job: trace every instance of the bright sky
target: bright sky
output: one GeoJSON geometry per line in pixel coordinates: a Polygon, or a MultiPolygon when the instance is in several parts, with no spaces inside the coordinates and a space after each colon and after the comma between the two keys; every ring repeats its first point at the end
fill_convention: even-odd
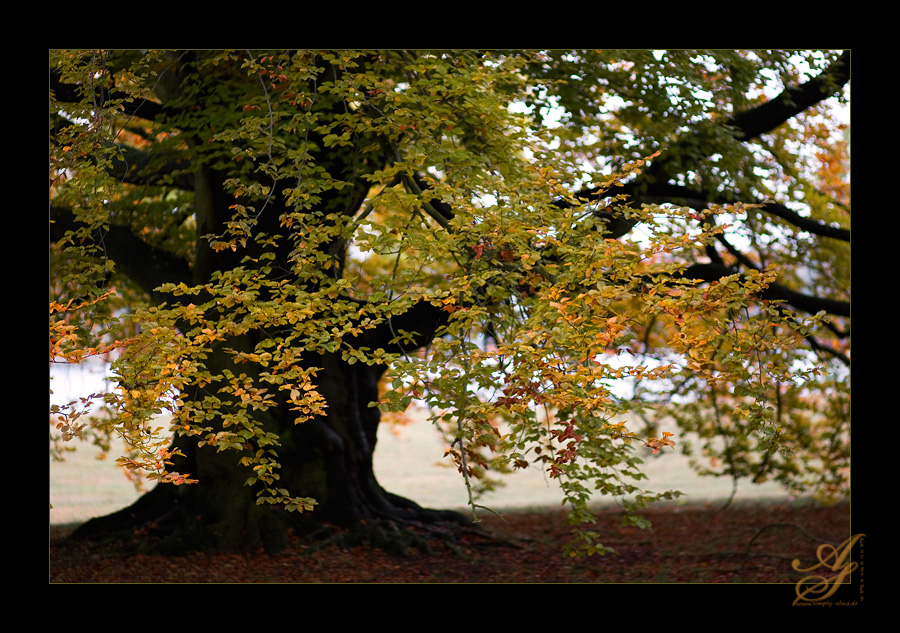
{"type": "Polygon", "coordinates": [[[50,388],[54,393],[50,394],[50,404],[63,405],[75,399],[82,397],[104,390],[104,380],[108,376],[106,364],[96,360],[89,360],[78,365],[59,363],[52,363],[50,369],[50,388]]]}

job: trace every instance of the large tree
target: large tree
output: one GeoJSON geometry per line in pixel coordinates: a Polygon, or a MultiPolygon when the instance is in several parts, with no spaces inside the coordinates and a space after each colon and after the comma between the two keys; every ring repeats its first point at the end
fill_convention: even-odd
{"type": "MultiPolygon", "coordinates": [[[[630,50],[570,51],[213,51],[59,50],[50,59],[51,362],[76,362],[95,354],[111,361],[115,389],[99,395],[107,414],[85,421],[86,400],[52,408],[60,438],[122,436],[132,449],[119,462],[160,482],[129,508],[86,523],[78,533],[89,536],[138,529],[152,531],[160,548],[279,549],[290,528],[335,524],[403,545],[413,532],[427,535],[462,517],[421,507],[380,487],[371,464],[382,413],[427,405],[476,509],[491,472],[538,466],[560,481],[575,525],[587,522],[592,492],[624,498],[628,514],[662,495],[640,489],[642,457],[677,446],[693,453],[702,472],[757,481],[776,479],[792,489],[833,496],[845,492],[849,454],[849,206],[846,137],[834,120],[835,107],[847,101],[849,51],[630,50]],[[695,443],[658,430],[666,415],[695,443]],[[171,429],[153,426],[162,410],[171,413],[171,429]]],[[[595,536],[582,529],[579,543],[589,551],[603,551],[595,536]]]]}

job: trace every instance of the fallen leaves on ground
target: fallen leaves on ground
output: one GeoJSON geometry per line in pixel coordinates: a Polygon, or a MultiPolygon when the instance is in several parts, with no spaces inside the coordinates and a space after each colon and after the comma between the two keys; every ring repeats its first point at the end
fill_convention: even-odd
{"type": "Polygon", "coordinates": [[[615,509],[600,509],[595,529],[603,535],[603,543],[615,549],[613,555],[572,558],[563,555],[563,547],[571,536],[561,511],[508,512],[501,519],[486,515],[480,527],[498,537],[494,540],[466,534],[455,552],[436,543],[432,554],[417,552],[402,557],[367,547],[342,548],[330,545],[310,554],[300,540],[280,554],[195,554],[177,557],[117,553],[64,541],[72,526],[50,527],[50,583],[793,583],[799,582],[801,575],[790,567],[794,558],[814,562],[817,547],[824,543],[841,544],[850,534],[850,504],[825,507],[809,505],[744,504],[723,509],[711,506],[662,506],[645,512],[653,526],[646,529],[621,525],[621,512],[615,509]]]}

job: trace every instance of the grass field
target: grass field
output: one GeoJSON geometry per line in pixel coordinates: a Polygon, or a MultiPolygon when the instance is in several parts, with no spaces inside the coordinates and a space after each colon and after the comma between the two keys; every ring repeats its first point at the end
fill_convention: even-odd
{"type": "MultiPolygon", "coordinates": [[[[405,426],[382,428],[375,457],[375,471],[385,489],[414,500],[424,506],[439,508],[462,508],[468,503],[465,484],[448,459],[443,459],[443,444],[435,431],[424,419],[405,426]]],[[[140,495],[115,465],[115,454],[100,462],[88,445],[67,456],[65,463],[50,463],[50,525],[76,523],[126,507],[140,495]]],[[[676,452],[668,451],[655,458],[648,450],[644,461],[649,479],[645,486],[653,491],[680,490],[686,494],[678,500],[687,504],[728,499],[732,491],[732,481],[698,476],[689,468],[687,458],[676,452]]],[[[550,480],[536,467],[504,477],[505,486],[483,497],[479,503],[495,509],[515,509],[560,506],[562,495],[555,482],[550,480]]],[[[764,484],[758,487],[742,482],[735,499],[741,501],[770,499],[783,500],[788,496],[775,484],[764,484]]]]}

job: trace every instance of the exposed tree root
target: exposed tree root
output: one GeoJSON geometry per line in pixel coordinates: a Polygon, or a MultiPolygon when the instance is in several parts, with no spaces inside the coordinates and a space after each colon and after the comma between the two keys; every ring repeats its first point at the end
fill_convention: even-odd
{"type": "Polygon", "coordinates": [[[70,536],[71,540],[121,551],[165,555],[181,555],[198,551],[224,551],[276,553],[294,545],[311,554],[331,546],[344,549],[362,546],[378,548],[397,556],[432,555],[439,546],[465,559],[466,555],[461,543],[464,536],[480,545],[517,547],[516,543],[481,530],[469,517],[457,512],[424,508],[407,499],[391,494],[385,495],[389,503],[382,504],[378,512],[366,513],[365,517],[345,518],[339,521],[331,521],[315,512],[301,516],[270,508],[253,506],[247,509],[236,533],[234,520],[226,527],[196,499],[187,502],[174,498],[161,487],[146,494],[129,507],[109,515],[92,519],[78,527],[70,536]]]}

